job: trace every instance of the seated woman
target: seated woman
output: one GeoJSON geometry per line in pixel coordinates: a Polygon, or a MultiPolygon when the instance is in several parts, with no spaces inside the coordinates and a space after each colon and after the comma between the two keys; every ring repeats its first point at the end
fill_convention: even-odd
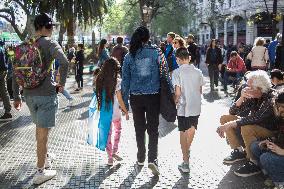
{"type": "Polygon", "coordinates": [[[274,105],[274,111],[275,115],[279,118],[278,121],[279,129],[278,134],[274,140],[265,140],[260,142],[258,141],[254,142],[251,146],[251,150],[255,158],[257,158],[261,166],[272,180],[276,186],[280,188],[284,187],[284,121],[284,90],[281,90],[275,100],[274,105]]]}
{"type": "Polygon", "coordinates": [[[284,83],[283,72],[282,74],[281,70],[277,69],[273,69],[270,74],[272,85],[273,83],[273,88],[276,90],[280,90],[284,88],[284,83]]]}

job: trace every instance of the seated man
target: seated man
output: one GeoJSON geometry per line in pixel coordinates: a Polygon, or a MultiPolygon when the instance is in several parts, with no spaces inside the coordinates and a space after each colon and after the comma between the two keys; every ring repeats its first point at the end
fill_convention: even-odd
{"type": "Polygon", "coordinates": [[[261,172],[259,168],[255,165],[256,161],[252,159],[252,154],[250,148],[251,143],[255,141],[260,138],[264,138],[273,136],[273,131],[277,129],[275,125],[273,107],[271,101],[273,95],[271,87],[271,83],[269,77],[265,71],[260,70],[251,72],[247,75],[247,87],[242,90],[240,98],[234,103],[230,109],[230,115],[223,115],[220,120],[221,126],[216,130],[220,137],[225,138],[224,133],[225,133],[231,147],[234,150],[229,157],[225,158],[223,162],[231,163],[240,160],[244,158],[243,154],[243,150],[236,134],[235,130],[240,127],[241,129],[241,134],[245,144],[245,148],[247,156],[248,161],[245,165],[234,172],[236,175],[240,176],[245,177],[257,174],[261,172]],[[243,117],[235,116],[242,114],[243,117]]]}
{"type": "Polygon", "coordinates": [[[273,89],[278,90],[282,90],[280,89],[284,88],[284,83],[283,72],[282,74],[281,70],[277,69],[273,69],[270,74],[271,76],[271,81],[273,85],[273,89]]]}
{"type": "Polygon", "coordinates": [[[274,111],[275,115],[278,119],[277,120],[277,124],[279,125],[277,134],[276,138],[272,141],[266,140],[260,142],[258,141],[254,142],[251,146],[251,150],[254,156],[260,164],[259,164],[265,171],[271,179],[275,185],[279,187],[279,188],[284,187],[284,121],[284,90],[282,89],[277,96],[276,100],[275,98],[274,111]]]}
{"type": "Polygon", "coordinates": [[[237,81],[239,81],[241,77],[245,72],[246,68],[245,69],[245,64],[243,60],[238,54],[236,51],[232,51],[230,55],[230,59],[226,70],[224,74],[224,81],[223,83],[224,87],[224,91],[227,91],[227,85],[229,81],[230,77],[232,77],[236,78],[237,81]]]}

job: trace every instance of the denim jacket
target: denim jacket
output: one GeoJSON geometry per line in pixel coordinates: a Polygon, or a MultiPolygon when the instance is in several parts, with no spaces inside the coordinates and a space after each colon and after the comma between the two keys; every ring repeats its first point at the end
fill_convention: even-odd
{"type": "Polygon", "coordinates": [[[138,50],[135,57],[134,57],[129,53],[126,55],[122,69],[122,91],[124,103],[128,106],[129,94],[136,95],[140,95],[155,94],[159,93],[160,87],[159,59],[158,49],[150,46],[145,45],[144,47],[138,50]]]}

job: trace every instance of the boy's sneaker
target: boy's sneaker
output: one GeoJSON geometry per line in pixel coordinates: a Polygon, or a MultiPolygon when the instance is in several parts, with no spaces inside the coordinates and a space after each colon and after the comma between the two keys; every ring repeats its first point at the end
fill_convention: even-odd
{"type": "Polygon", "coordinates": [[[249,161],[245,163],[244,166],[241,167],[235,171],[234,170],[235,175],[242,177],[247,177],[259,174],[261,173],[261,169],[256,165],[253,162],[249,161]]]}
{"type": "Polygon", "coordinates": [[[118,161],[122,161],[124,159],[122,158],[116,154],[114,154],[112,155],[115,160],[118,161]]]}
{"type": "Polygon", "coordinates": [[[226,157],[223,161],[224,163],[229,164],[236,163],[234,162],[240,161],[246,159],[245,153],[244,152],[240,152],[238,149],[234,149],[236,150],[232,151],[230,156],[226,157]]]}
{"type": "Polygon", "coordinates": [[[190,171],[189,167],[189,163],[182,162],[179,166],[178,164],[178,167],[181,171],[185,173],[189,173],[190,171]]]}
{"type": "Polygon", "coordinates": [[[33,184],[38,185],[43,183],[51,179],[55,176],[56,176],[56,171],[54,170],[48,170],[44,169],[40,172],[41,171],[37,171],[33,179],[33,184]]]}
{"type": "Polygon", "coordinates": [[[10,113],[4,113],[4,115],[0,117],[0,122],[9,121],[10,121],[14,118],[12,118],[12,114],[10,113]]]}
{"type": "Polygon", "coordinates": [[[69,102],[68,107],[72,107],[73,105],[73,99],[70,99],[69,102]]]}
{"type": "Polygon", "coordinates": [[[160,174],[158,167],[157,159],[156,161],[149,163],[148,162],[148,167],[152,172],[152,174],[156,176],[160,174]]]}

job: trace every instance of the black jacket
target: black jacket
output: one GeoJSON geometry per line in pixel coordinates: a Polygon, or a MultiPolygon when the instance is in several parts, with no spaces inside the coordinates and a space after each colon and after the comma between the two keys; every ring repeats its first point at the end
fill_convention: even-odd
{"type": "Polygon", "coordinates": [[[81,50],[77,52],[76,55],[76,65],[77,73],[79,74],[83,74],[83,64],[85,60],[84,54],[84,50],[81,50]]]}
{"type": "MultiPolygon", "coordinates": [[[[216,62],[217,66],[218,64],[222,64],[223,62],[222,52],[220,48],[219,47],[215,47],[217,55],[216,56],[216,62]]],[[[207,50],[205,63],[210,65],[214,64],[210,61],[212,50],[213,49],[209,47],[207,50]]]]}
{"type": "Polygon", "coordinates": [[[275,64],[275,68],[279,69],[283,71],[284,71],[284,46],[282,45],[278,45],[276,48],[276,55],[275,64]]]}
{"type": "Polygon", "coordinates": [[[196,43],[192,42],[193,43],[189,43],[188,49],[187,47],[189,53],[191,57],[191,62],[194,62],[196,60],[197,54],[197,47],[196,43]]]}
{"type": "Polygon", "coordinates": [[[7,65],[7,61],[5,51],[3,47],[0,47],[0,71],[7,71],[8,66],[7,65]]]}

